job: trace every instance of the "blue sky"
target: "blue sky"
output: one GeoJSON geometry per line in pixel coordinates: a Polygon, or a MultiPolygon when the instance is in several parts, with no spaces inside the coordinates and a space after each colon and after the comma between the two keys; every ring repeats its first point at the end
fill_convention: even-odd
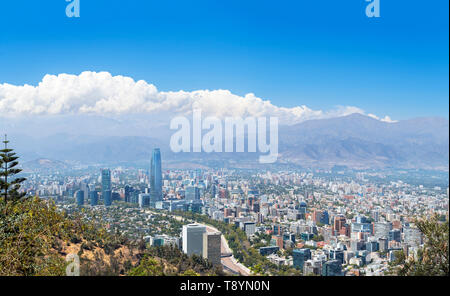
{"type": "Polygon", "coordinates": [[[71,73],[78,74],[84,71],[108,71],[114,75],[127,75],[137,80],[143,79],[165,91],[171,90],[226,89],[240,95],[251,93],[280,106],[306,105],[311,108],[327,110],[340,105],[360,107],[369,113],[401,119],[423,116],[442,116],[448,118],[449,70],[449,34],[448,1],[421,1],[381,0],[381,18],[377,19],[365,17],[365,0],[279,1],[215,1],[211,0],[169,1],[143,1],[81,0],[81,18],[66,18],[64,0],[46,1],[2,1],[0,8],[0,83],[23,84],[37,84],[45,74],[71,73]]]}

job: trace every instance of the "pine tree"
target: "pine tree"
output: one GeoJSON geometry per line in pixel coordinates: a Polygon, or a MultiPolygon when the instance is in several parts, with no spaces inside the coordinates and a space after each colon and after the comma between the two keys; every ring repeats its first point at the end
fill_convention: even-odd
{"type": "Polygon", "coordinates": [[[26,180],[25,178],[13,178],[23,170],[15,168],[18,164],[17,160],[19,157],[13,152],[13,149],[9,149],[8,146],[9,140],[8,142],[7,137],[5,134],[4,145],[4,149],[0,149],[0,192],[1,200],[5,202],[12,201],[17,201],[23,198],[27,193],[19,193],[20,184],[26,180]]]}

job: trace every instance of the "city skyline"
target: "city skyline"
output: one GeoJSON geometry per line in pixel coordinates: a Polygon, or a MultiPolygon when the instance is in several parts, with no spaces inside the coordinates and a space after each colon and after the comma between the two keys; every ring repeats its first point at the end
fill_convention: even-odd
{"type": "MultiPolygon", "coordinates": [[[[0,278],[12,276],[105,276],[144,277],[145,290],[162,287],[165,294],[206,293],[213,295],[240,293],[282,294],[281,289],[310,287],[317,293],[349,289],[335,281],[327,286],[328,277],[447,277],[449,273],[449,1],[421,1],[357,0],[351,1],[245,0],[213,1],[209,0],[135,1],[42,0],[23,3],[5,0],[0,9],[0,132],[5,147],[0,149],[0,278]],[[310,276],[322,279],[307,282],[310,276]]],[[[405,285],[399,285],[397,294],[405,294],[405,285]]]]}

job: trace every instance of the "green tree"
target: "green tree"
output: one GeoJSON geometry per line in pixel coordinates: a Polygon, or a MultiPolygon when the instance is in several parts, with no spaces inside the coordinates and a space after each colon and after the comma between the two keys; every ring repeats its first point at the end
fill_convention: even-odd
{"type": "Polygon", "coordinates": [[[199,274],[193,270],[192,269],[188,269],[190,270],[187,270],[181,274],[179,275],[184,276],[199,276],[199,274]]]}
{"type": "Polygon", "coordinates": [[[164,276],[163,266],[155,259],[148,256],[145,256],[141,261],[138,266],[132,269],[131,270],[128,274],[130,276],[164,276]]]}
{"type": "Polygon", "coordinates": [[[416,221],[417,226],[424,236],[424,246],[418,250],[416,256],[406,256],[403,251],[396,252],[396,259],[393,263],[393,268],[391,269],[391,273],[403,276],[449,276],[449,263],[448,259],[449,255],[449,224],[448,220],[444,222],[440,222],[437,216],[435,216],[427,220],[416,221]]]}
{"type": "Polygon", "coordinates": [[[17,201],[23,198],[27,193],[19,193],[20,184],[26,180],[25,178],[14,178],[15,175],[19,174],[22,170],[15,167],[20,163],[16,160],[19,158],[13,151],[13,149],[8,148],[8,142],[7,137],[5,134],[4,145],[4,149],[0,149],[0,164],[1,168],[0,173],[0,193],[5,204],[9,201],[17,201]]]}

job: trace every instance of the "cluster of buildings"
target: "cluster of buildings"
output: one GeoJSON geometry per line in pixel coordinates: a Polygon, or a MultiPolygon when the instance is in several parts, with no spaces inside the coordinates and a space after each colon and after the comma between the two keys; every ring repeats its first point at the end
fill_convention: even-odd
{"type": "Polygon", "coordinates": [[[221,265],[221,238],[222,234],[219,232],[207,232],[206,226],[199,224],[189,224],[187,225],[183,225],[181,238],[182,242],[182,248],[183,252],[189,256],[196,254],[195,255],[201,256],[206,259],[213,264],[217,265],[221,265]]]}
{"type": "MultiPolygon", "coordinates": [[[[436,215],[448,220],[448,188],[407,183],[400,180],[380,181],[371,180],[369,175],[362,172],[350,177],[331,174],[291,171],[240,171],[223,169],[207,170],[173,170],[161,172],[161,151],[154,149],[149,172],[119,168],[113,170],[103,169],[100,173],[65,177],[65,182],[45,180],[34,187],[37,193],[42,192],[63,203],[74,199],[77,206],[110,207],[114,201],[141,209],[158,209],[171,211],[190,211],[207,215],[213,219],[234,225],[242,229],[255,247],[274,264],[292,266],[305,274],[325,275],[382,275],[389,263],[394,261],[396,252],[402,250],[409,256],[414,256],[423,243],[423,236],[414,224],[415,219],[436,215]],[[256,242],[256,237],[265,237],[256,242]]],[[[220,235],[207,233],[205,226],[193,224],[182,226],[181,242],[162,237],[152,237],[152,243],[158,245],[165,241],[179,245],[187,255],[197,254],[216,262],[220,262],[220,235]]]]}
{"type": "Polygon", "coordinates": [[[191,224],[183,225],[180,237],[175,237],[164,234],[144,237],[144,240],[148,242],[153,246],[161,246],[170,245],[181,249],[188,256],[196,255],[208,260],[212,265],[220,265],[222,256],[221,249],[221,232],[216,231],[208,232],[206,226],[201,224],[193,223],[191,224]]]}

